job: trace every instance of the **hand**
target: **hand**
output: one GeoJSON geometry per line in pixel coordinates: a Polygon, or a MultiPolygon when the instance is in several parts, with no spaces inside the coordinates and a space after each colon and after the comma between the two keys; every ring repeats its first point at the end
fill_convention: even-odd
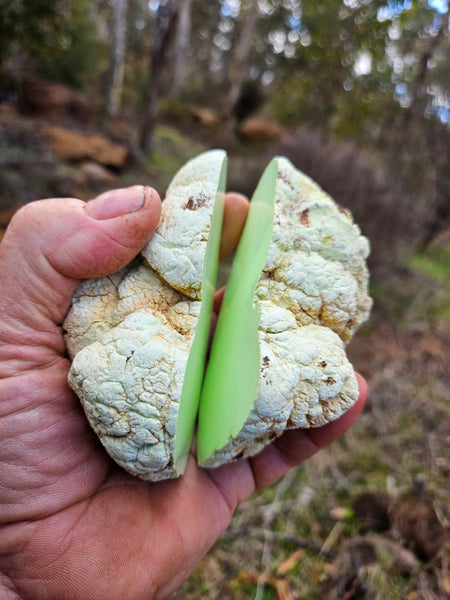
{"type": "MultiPolygon", "coordinates": [[[[100,600],[165,598],[180,585],[230,522],[234,508],[256,490],[270,484],[347,430],[360,412],[368,390],[361,379],[361,400],[339,420],[319,429],[290,431],[256,457],[209,471],[200,469],[192,457],[182,478],[152,485],[130,476],[113,465],[89,427],[78,401],[67,385],[69,362],[65,355],[61,326],[79,279],[107,275],[126,265],[142,248],[158,224],[160,201],[154,190],[134,187],[105,194],[88,204],[74,199],[54,199],[31,203],[15,214],[0,247],[0,593],[2,599],[29,599],[100,600]]],[[[240,195],[227,196],[222,255],[237,242],[246,215],[247,203],[240,195]]]]}

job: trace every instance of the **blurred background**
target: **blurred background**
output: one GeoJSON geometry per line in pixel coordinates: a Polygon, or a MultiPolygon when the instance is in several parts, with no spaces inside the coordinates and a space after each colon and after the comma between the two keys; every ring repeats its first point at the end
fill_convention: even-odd
{"type": "Polygon", "coordinates": [[[371,242],[371,289],[375,302],[372,317],[349,345],[350,359],[371,384],[370,400],[359,422],[346,437],[240,509],[227,532],[175,598],[339,599],[450,599],[449,553],[450,399],[450,76],[449,3],[445,0],[211,0],[207,3],[194,0],[0,0],[0,239],[13,213],[24,203],[49,196],[91,198],[109,188],[141,183],[155,186],[162,195],[177,168],[194,155],[213,146],[227,149],[230,161],[229,188],[250,195],[268,160],[277,153],[288,157],[352,213],[371,242]]]}

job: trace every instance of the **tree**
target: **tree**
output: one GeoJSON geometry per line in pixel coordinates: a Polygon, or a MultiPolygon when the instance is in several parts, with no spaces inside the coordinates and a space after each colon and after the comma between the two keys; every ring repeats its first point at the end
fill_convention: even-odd
{"type": "Polygon", "coordinates": [[[58,0],[30,0],[28,3],[8,0],[0,0],[0,72],[2,66],[12,50],[14,43],[18,41],[24,51],[31,51],[51,43],[53,35],[57,38],[64,28],[65,3],[58,0]]]}
{"type": "Polygon", "coordinates": [[[379,12],[385,1],[375,0],[368,2],[343,2],[339,0],[324,0],[319,3],[302,3],[301,15],[290,30],[283,31],[278,28],[278,36],[274,38],[274,47],[281,35],[292,40],[289,55],[282,48],[272,50],[282,55],[287,66],[275,73],[273,87],[278,89],[274,97],[274,107],[277,116],[289,124],[300,123],[321,129],[323,133],[336,133],[357,136],[365,120],[365,113],[372,103],[380,88],[385,87],[382,96],[386,96],[386,82],[392,90],[390,67],[385,64],[385,53],[390,21],[379,18],[379,12]]]}
{"type": "Polygon", "coordinates": [[[424,93],[424,87],[426,82],[430,75],[431,67],[438,52],[440,46],[444,40],[445,32],[448,31],[448,26],[450,15],[450,5],[449,3],[446,10],[439,18],[435,34],[429,37],[426,45],[417,59],[417,70],[409,86],[410,89],[409,94],[411,99],[404,111],[399,133],[397,139],[403,142],[406,137],[408,127],[414,117],[417,107],[420,102],[420,98],[424,93]]]}
{"type": "Polygon", "coordinates": [[[91,0],[65,0],[60,8],[66,12],[60,18],[64,18],[65,24],[63,30],[58,37],[53,36],[49,43],[30,53],[29,60],[30,66],[37,75],[45,80],[58,81],[88,93],[91,97],[100,92],[100,80],[105,68],[105,60],[107,56],[107,47],[105,42],[100,38],[99,33],[98,21],[103,18],[99,10],[98,3],[91,0]]]}
{"type": "Polygon", "coordinates": [[[120,100],[124,77],[125,63],[127,8],[127,0],[114,0],[113,7],[113,22],[112,51],[110,73],[110,80],[107,93],[106,112],[107,116],[112,117],[117,116],[120,106],[120,100]]]}
{"type": "Polygon", "coordinates": [[[242,22],[242,27],[233,49],[232,57],[229,63],[225,80],[227,93],[225,94],[224,105],[222,116],[222,136],[226,144],[230,138],[232,133],[234,109],[238,100],[243,82],[247,74],[248,67],[247,58],[255,30],[258,14],[258,0],[250,0],[242,22]]]}
{"type": "Polygon", "coordinates": [[[57,81],[81,89],[88,86],[93,80],[98,81],[102,63],[104,43],[99,39],[95,11],[98,3],[87,0],[29,0],[31,2],[0,0],[0,76],[7,66],[12,79],[20,82],[28,76],[37,76],[43,79],[57,81]]]}
{"type": "Polygon", "coordinates": [[[171,95],[178,96],[187,78],[187,55],[189,46],[191,30],[191,0],[184,0],[181,4],[178,26],[177,36],[174,55],[173,76],[172,80],[171,95]]]}
{"type": "Polygon", "coordinates": [[[182,0],[168,0],[164,5],[160,4],[157,10],[156,19],[156,28],[154,44],[152,48],[149,64],[149,80],[145,97],[145,115],[140,142],[140,147],[142,151],[149,152],[152,147],[153,135],[157,118],[159,93],[162,73],[166,64],[168,52],[175,31],[179,11],[182,0]]]}

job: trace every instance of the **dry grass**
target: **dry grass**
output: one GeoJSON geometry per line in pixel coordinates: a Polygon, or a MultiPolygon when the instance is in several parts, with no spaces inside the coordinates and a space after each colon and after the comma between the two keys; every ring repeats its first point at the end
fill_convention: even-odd
{"type": "Polygon", "coordinates": [[[354,364],[369,380],[371,391],[369,403],[359,421],[345,437],[288,475],[276,485],[248,501],[237,511],[229,529],[173,599],[299,599],[441,600],[450,597],[449,544],[441,537],[449,525],[450,460],[448,452],[450,437],[450,375],[447,363],[450,346],[450,284],[415,271],[405,270],[375,287],[377,304],[372,318],[351,344],[349,352],[354,364]],[[369,492],[381,496],[386,502],[387,530],[375,533],[362,523],[354,501],[369,492]]]}

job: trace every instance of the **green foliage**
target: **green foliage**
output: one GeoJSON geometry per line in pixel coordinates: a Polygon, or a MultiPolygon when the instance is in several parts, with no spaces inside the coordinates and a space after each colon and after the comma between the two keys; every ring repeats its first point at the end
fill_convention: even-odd
{"type": "MultiPolygon", "coordinates": [[[[411,131],[421,114],[431,117],[441,116],[450,111],[444,94],[449,85],[448,61],[450,56],[449,36],[445,31],[429,62],[426,85],[417,85],[422,62],[439,29],[441,16],[423,0],[400,2],[381,0],[354,1],[326,0],[319,2],[288,2],[284,0],[265,0],[260,2],[256,36],[245,65],[249,82],[243,91],[244,111],[258,105],[262,96],[269,98],[267,110],[288,126],[306,125],[341,138],[350,138],[366,146],[390,143],[403,118],[408,102],[415,101],[419,106],[411,131]]],[[[112,3],[66,0],[0,0],[0,62],[19,49],[32,58],[39,74],[81,88],[94,87],[97,94],[101,93],[101,75],[106,69],[106,54],[112,50],[100,39],[98,22],[110,27],[112,3]]],[[[242,23],[243,10],[240,3],[215,0],[207,3],[192,0],[189,43],[185,51],[181,94],[185,100],[217,107],[228,63],[242,23]]],[[[140,111],[148,79],[148,60],[155,34],[155,15],[142,0],[129,0],[127,20],[127,63],[124,94],[125,106],[131,111],[140,111]]],[[[170,91],[172,64],[164,76],[163,91],[170,91]]],[[[416,168],[418,159],[405,165],[412,173],[416,168]]],[[[415,145],[412,141],[407,154],[412,153],[415,145]]],[[[416,155],[424,155],[421,146],[416,155]]]]}
{"type": "Polygon", "coordinates": [[[414,254],[411,260],[411,267],[425,274],[434,279],[444,282],[450,283],[450,248],[446,247],[441,247],[439,248],[435,248],[424,254],[420,253],[414,254]]]}
{"type": "Polygon", "coordinates": [[[274,95],[273,106],[276,116],[285,122],[294,123],[307,123],[323,130],[332,131],[346,137],[358,137],[368,120],[373,120],[380,111],[377,101],[383,102],[387,94],[392,95],[391,69],[386,63],[386,42],[391,21],[378,21],[377,14],[383,3],[375,1],[368,3],[343,3],[339,0],[327,0],[320,3],[304,3],[299,38],[295,48],[297,65],[294,70],[294,77],[288,77],[274,95]]]}
{"type": "Polygon", "coordinates": [[[15,43],[19,43],[23,51],[32,53],[46,47],[57,47],[57,40],[64,30],[67,0],[0,0],[0,70],[4,61],[12,51],[15,43]]]}
{"type": "MultiPolygon", "coordinates": [[[[94,5],[88,0],[8,0],[0,0],[0,74],[9,56],[22,56],[27,72],[49,80],[57,81],[79,89],[86,89],[104,68],[105,48],[98,35],[94,5]]],[[[19,79],[26,73],[21,72],[19,79]]]]}
{"type": "Polygon", "coordinates": [[[53,38],[53,46],[47,45],[42,48],[36,62],[36,72],[44,79],[61,82],[74,88],[86,90],[96,80],[107,64],[107,54],[105,44],[99,40],[92,3],[88,0],[73,0],[67,8],[67,24],[64,30],[57,37],[53,38]]]}
{"type": "MultiPolygon", "coordinates": [[[[301,18],[297,26],[284,24],[283,35],[297,39],[290,56],[284,56],[284,66],[274,73],[277,81],[271,104],[273,114],[287,125],[308,124],[339,137],[345,137],[371,144],[376,143],[382,135],[394,133],[392,124],[401,121],[406,104],[424,91],[415,84],[420,72],[422,56],[428,52],[440,22],[437,13],[422,0],[406,4],[373,0],[369,2],[343,2],[339,0],[325,0],[319,3],[302,3],[301,18]]],[[[445,87],[449,82],[448,70],[449,38],[445,37],[433,56],[429,75],[437,84],[437,88],[426,87],[426,104],[421,109],[431,115],[436,113],[443,101],[445,87]]]]}

